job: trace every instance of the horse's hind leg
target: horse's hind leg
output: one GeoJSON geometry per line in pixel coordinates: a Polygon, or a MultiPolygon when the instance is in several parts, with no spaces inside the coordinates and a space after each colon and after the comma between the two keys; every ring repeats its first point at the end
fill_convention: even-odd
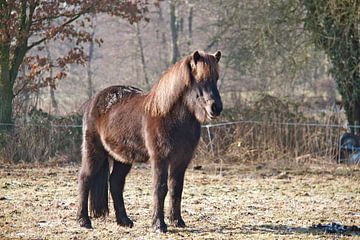
{"type": "Polygon", "coordinates": [[[85,135],[83,144],[82,155],[82,162],[78,180],[79,192],[79,202],[77,214],[77,219],[81,227],[90,228],[92,227],[88,211],[89,192],[93,185],[97,174],[102,168],[105,163],[104,162],[107,158],[107,154],[103,148],[100,142],[93,136],[89,136],[85,135]]]}
{"type": "Polygon", "coordinates": [[[124,204],[123,195],[123,191],[125,183],[125,179],[130,170],[132,165],[130,164],[125,164],[114,160],[114,163],[112,172],[110,176],[110,190],[114,204],[115,211],[117,223],[122,226],[129,227],[133,227],[133,223],[127,216],[124,204]]]}

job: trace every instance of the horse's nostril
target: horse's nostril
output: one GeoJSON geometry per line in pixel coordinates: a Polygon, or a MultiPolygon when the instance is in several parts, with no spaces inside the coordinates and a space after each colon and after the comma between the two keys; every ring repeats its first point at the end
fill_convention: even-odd
{"type": "Polygon", "coordinates": [[[216,114],[217,114],[217,108],[215,103],[213,103],[211,107],[211,111],[216,114]]]}

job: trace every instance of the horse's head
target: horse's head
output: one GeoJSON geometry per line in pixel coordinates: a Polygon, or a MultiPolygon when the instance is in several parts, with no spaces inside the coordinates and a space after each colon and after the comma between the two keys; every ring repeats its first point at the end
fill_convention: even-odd
{"type": "Polygon", "coordinates": [[[218,51],[214,54],[207,54],[203,52],[195,51],[189,58],[189,63],[192,77],[186,93],[185,98],[186,103],[190,110],[195,116],[198,121],[202,123],[207,120],[211,120],[220,115],[223,107],[220,95],[217,86],[219,76],[218,63],[221,57],[221,53],[222,52],[218,51]]]}
{"type": "Polygon", "coordinates": [[[153,116],[164,116],[170,112],[175,104],[180,101],[187,106],[189,110],[196,118],[201,123],[219,116],[222,110],[222,102],[217,87],[217,83],[219,75],[218,68],[218,63],[221,57],[221,52],[219,51],[214,54],[209,54],[202,52],[196,51],[192,54],[184,58],[176,63],[166,71],[157,83],[152,87],[145,100],[145,110],[153,116]]]}

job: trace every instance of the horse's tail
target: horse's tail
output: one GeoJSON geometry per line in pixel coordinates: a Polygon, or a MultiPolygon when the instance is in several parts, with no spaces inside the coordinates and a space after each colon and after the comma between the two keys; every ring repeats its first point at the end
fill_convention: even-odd
{"type": "Polygon", "coordinates": [[[90,198],[89,207],[90,211],[92,214],[92,216],[96,218],[101,217],[105,217],[107,216],[109,212],[108,203],[108,190],[109,168],[109,163],[107,159],[103,162],[103,163],[101,167],[95,177],[93,181],[94,181],[91,188],[90,189],[90,195],[89,200],[90,198]]]}

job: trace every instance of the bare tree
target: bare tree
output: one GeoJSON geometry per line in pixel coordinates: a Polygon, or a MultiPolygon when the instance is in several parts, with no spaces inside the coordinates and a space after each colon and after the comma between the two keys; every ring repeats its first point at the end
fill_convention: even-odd
{"type": "MultiPolygon", "coordinates": [[[[49,84],[50,97],[51,103],[51,107],[54,113],[57,114],[59,113],[59,110],[57,101],[55,95],[55,86],[54,82],[53,82],[49,84]]],[[[48,60],[50,65],[53,65],[53,61],[51,55],[51,54],[47,40],[45,43],[45,47],[47,55],[48,60]]],[[[49,78],[52,79],[53,79],[53,69],[51,66],[49,69],[49,78]]]]}
{"type": "Polygon", "coordinates": [[[87,91],[88,99],[91,99],[93,95],[95,90],[94,91],[93,76],[92,63],[94,55],[94,44],[95,40],[96,24],[96,14],[92,13],[91,16],[91,29],[92,29],[90,34],[89,49],[87,67],[87,91]]]}
{"type": "Polygon", "coordinates": [[[171,55],[171,64],[174,64],[180,58],[180,54],[179,50],[178,41],[179,23],[176,12],[176,0],[170,0],[169,6],[170,10],[170,20],[171,40],[171,50],[172,48],[171,55]]]}
{"type": "Polygon", "coordinates": [[[136,36],[138,44],[140,56],[142,73],[143,73],[144,79],[145,82],[144,82],[146,89],[150,89],[150,85],[149,80],[147,73],[146,63],[145,59],[144,50],[144,46],[143,46],[141,33],[140,24],[138,21],[135,25],[136,27],[136,36]]]}

